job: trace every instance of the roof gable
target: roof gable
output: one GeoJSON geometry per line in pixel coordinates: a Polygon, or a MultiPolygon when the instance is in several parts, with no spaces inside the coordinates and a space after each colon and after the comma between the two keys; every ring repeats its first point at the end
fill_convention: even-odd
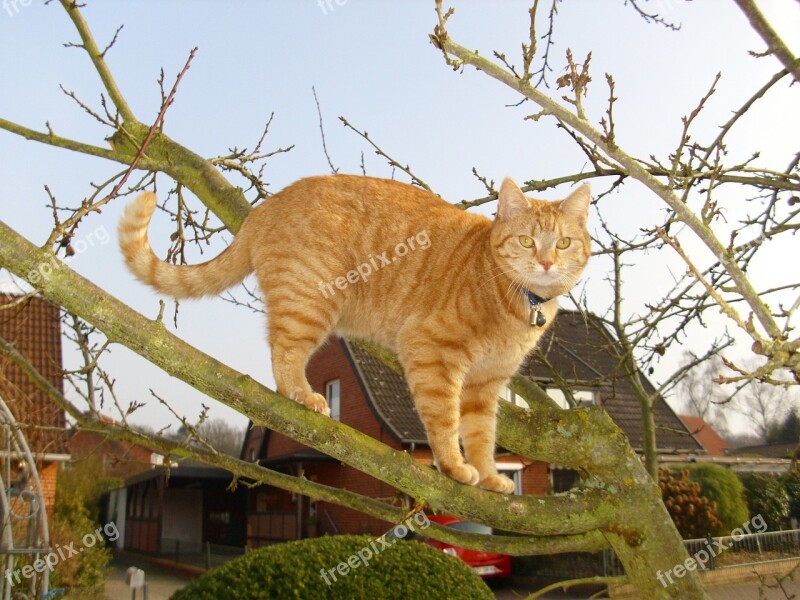
{"type": "MultiPolygon", "coordinates": [[[[568,384],[594,389],[598,396],[598,402],[608,413],[611,418],[627,435],[632,446],[636,449],[642,449],[643,430],[640,405],[632,385],[622,369],[619,356],[622,352],[615,338],[595,315],[570,311],[560,311],[552,328],[546,333],[537,349],[532,352],[520,368],[520,373],[545,384],[562,380],[568,384]]],[[[687,452],[702,452],[703,448],[694,438],[664,399],[659,395],[653,405],[657,447],[660,452],[682,451],[687,452]]],[[[643,386],[649,393],[654,393],[656,389],[643,373],[638,372],[643,386]]]]}

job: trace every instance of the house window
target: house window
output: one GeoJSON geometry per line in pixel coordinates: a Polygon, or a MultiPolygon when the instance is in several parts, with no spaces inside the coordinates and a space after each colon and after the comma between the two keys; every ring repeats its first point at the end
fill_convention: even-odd
{"type": "MultiPolygon", "coordinates": [[[[572,396],[577,404],[578,407],[593,406],[596,404],[596,392],[592,390],[578,390],[574,389],[571,390],[572,396]]],[[[567,409],[571,408],[570,404],[566,396],[562,390],[558,388],[547,388],[546,391],[549,396],[563,409],[567,409]]]]}
{"type": "Polygon", "coordinates": [[[340,420],[340,379],[335,379],[326,383],[325,388],[325,394],[331,413],[330,415],[332,419],[340,420]]]}
{"type": "Polygon", "coordinates": [[[500,398],[504,400],[508,401],[517,406],[526,409],[530,408],[528,402],[523,398],[519,395],[513,392],[508,386],[504,386],[504,387],[500,394],[500,398]]]}
{"type": "Polygon", "coordinates": [[[551,489],[553,493],[559,493],[568,491],[578,486],[580,482],[580,478],[578,472],[574,470],[558,467],[551,467],[550,476],[551,474],[551,489]]]}

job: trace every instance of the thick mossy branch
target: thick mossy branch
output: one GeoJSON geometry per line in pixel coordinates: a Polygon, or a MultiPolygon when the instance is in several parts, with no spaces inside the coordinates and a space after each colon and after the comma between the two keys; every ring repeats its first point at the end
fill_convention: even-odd
{"type": "Polygon", "coordinates": [[[605,478],[609,476],[616,477],[619,473],[620,462],[624,460],[639,460],[631,448],[625,435],[603,410],[595,407],[566,410],[533,404],[530,409],[523,409],[501,401],[498,411],[498,444],[512,452],[575,469],[581,469],[590,474],[605,478]]]}
{"type": "MultiPolygon", "coordinates": [[[[418,499],[468,520],[479,520],[491,526],[514,532],[538,535],[572,535],[612,526],[614,513],[619,509],[615,494],[601,489],[585,489],[554,497],[540,498],[501,495],[460,484],[413,460],[407,453],[394,450],[368,436],[330,419],[309,411],[300,405],[269,390],[257,382],[198,351],[167,331],[161,322],[148,320],[57,261],[50,253],[36,247],[0,222],[0,265],[24,279],[39,273],[42,264],[59,264],[48,277],[39,277],[38,285],[44,297],[95,326],[112,342],[121,343],[159,367],[250,418],[254,423],[282,433],[389,484],[418,499]]],[[[546,423],[538,425],[522,437],[535,438],[546,423]]],[[[583,457],[584,464],[593,460],[590,454],[583,457]]]]}
{"type": "MultiPolygon", "coordinates": [[[[165,173],[190,190],[220,219],[227,229],[234,233],[238,230],[251,208],[240,188],[235,187],[207,160],[174,141],[162,133],[157,132],[147,146],[145,155],[149,169],[165,173]]],[[[117,131],[110,139],[113,148],[129,164],[135,156],[149,129],[146,125],[137,122],[125,124],[123,129],[117,131]]]]}
{"type": "MultiPolygon", "coordinates": [[[[223,223],[234,234],[251,209],[241,189],[233,186],[210,162],[160,133],[155,133],[147,146],[145,154],[138,160],[137,167],[154,172],[163,172],[193,192],[223,223]]],[[[136,157],[139,147],[147,135],[149,127],[139,122],[127,123],[111,137],[112,149],[107,149],[62,137],[50,132],[40,132],[0,118],[0,128],[30,140],[129,165],[136,157]]]]}
{"type": "MultiPolygon", "coordinates": [[[[405,508],[389,504],[370,497],[275,471],[254,463],[245,461],[200,447],[189,446],[157,436],[143,433],[120,424],[114,424],[88,415],[73,404],[46,379],[10,344],[0,336],[0,355],[6,355],[25,373],[28,379],[71,417],[81,431],[90,431],[135,445],[152,448],[165,455],[197,460],[228,470],[232,475],[232,482],[245,477],[247,486],[269,485],[318,500],[338,504],[394,524],[400,523],[409,516],[405,508]]],[[[513,555],[531,555],[581,551],[593,552],[608,548],[608,542],[600,532],[563,536],[538,537],[470,534],[432,523],[425,535],[441,541],[479,550],[501,552],[513,555]]]]}

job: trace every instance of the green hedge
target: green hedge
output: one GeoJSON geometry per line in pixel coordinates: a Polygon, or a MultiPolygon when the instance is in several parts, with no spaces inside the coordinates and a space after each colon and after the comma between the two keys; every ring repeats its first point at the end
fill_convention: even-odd
{"type": "Polygon", "coordinates": [[[710,532],[714,535],[727,535],[734,529],[748,522],[750,516],[745,498],[745,492],[743,484],[734,471],[715,464],[688,465],[689,479],[700,484],[702,494],[712,502],[716,504],[717,518],[722,522],[721,530],[710,532]]]}
{"type": "Polygon", "coordinates": [[[745,494],[751,518],[760,514],[767,524],[770,531],[775,531],[787,528],[789,523],[790,505],[790,500],[781,480],[768,475],[752,473],[742,473],[741,479],[745,489],[745,494]]]}
{"type": "Polygon", "coordinates": [[[783,477],[782,482],[789,499],[789,516],[800,521],[800,472],[792,470],[783,477]]]}
{"type": "Polygon", "coordinates": [[[456,598],[490,600],[495,597],[485,583],[460,559],[446,555],[423,543],[412,541],[399,541],[384,549],[372,537],[343,535],[297,541],[260,548],[222,566],[195,580],[172,596],[170,600],[264,600],[278,598],[309,599],[378,600],[422,598],[429,600],[456,598]],[[340,563],[347,563],[348,559],[357,566],[344,576],[335,570],[340,563]],[[320,572],[334,569],[335,578],[327,572],[328,585],[320,572]],[[367,563],[358,557],[360,550],[367,563]],[[380,552],[372,552],[373,544],[380,552]]]}

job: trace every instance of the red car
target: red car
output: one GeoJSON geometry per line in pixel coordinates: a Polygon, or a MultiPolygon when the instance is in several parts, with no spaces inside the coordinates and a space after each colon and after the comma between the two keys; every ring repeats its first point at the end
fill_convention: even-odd
{"type": "MultiPolygon", "coordinates": [[[[476,574],[485,579],[492,578],[506,578],[511,575],[512,567],[511,556],[503,554],[466,549],[443,542],[427,538],[425,542],[447,554],[459,557],[471,567],[476,574]]],[[[462,532],[479,534],[492,535],[491,527],[476,523],[463,521],[457,517],[445,515],[434,515],[429,517],[430,521],[462,532]]]]}

